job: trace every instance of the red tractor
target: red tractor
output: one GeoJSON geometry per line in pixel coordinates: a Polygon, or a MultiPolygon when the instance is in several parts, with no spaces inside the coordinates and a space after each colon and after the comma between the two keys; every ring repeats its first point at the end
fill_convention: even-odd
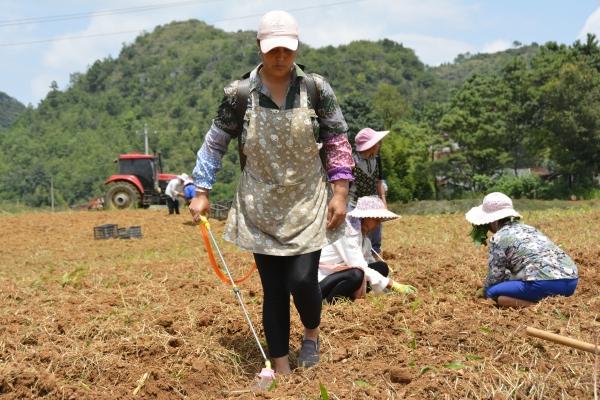
{"type": "Polygon", "coordinates": [[[122,154],[115,162],[119,162],[119,174],[110,176],[105,182],[108,187],[105,196],[104,207],[110,209],[123,209],[140,207],[147,208],[153,204],[166,204],[165,188],[170,180],[178,176],[174,174],[161,173],[162,168],[160,156],[149,155],[145,154],[122,154]]]}

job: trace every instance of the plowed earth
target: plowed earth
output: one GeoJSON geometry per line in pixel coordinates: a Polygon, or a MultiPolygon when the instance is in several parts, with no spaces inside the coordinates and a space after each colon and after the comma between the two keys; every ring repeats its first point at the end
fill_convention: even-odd
{"type": "MultiPolygon", "coordinates": [[[[264,393],[251,390],[263,361],[233,292],[211,272],[198,227],[190,225],[188,215],[168,216],[164,210],[34,213],[0,216],[0,398],[5,399],[233,399],[262,398],[317,399],[326,394],[332,399],[591,399],[594,395],[594,374],[598,374],[592,354],[524,335],[527,325],[593,343],[600,330],[600,209],[524,213],[525,221],[541,229],[571,255],[580,266],[580,284],[574,297],[547,299],[530,308],[501,310],[476,294],[486,271],[486,249],[472,245],[467,237],[469,228],[461,215],[429,216],[408,216],[384,225],[384,254],[397,280],[417,286],[419,293],[415,300],[391,294],[324,307],[322,315],[322,363],[311,369],[297,369],[290,377],[277,376],[276,385],[264,393]],[[143,239],[94,240],[93,227],[108,223],[142,227],[143,239]]],[[[251,317],[262,339],[261,313],[262,295],[257,272],[239,287],[251,317]]],[[[234,274],[240,276],[250,267],[251,256],[221,241],[221,248],[234,274]]],[[[295,365],[302,327],[292,306],[291,361],[295,365]]],[[[211,223],[220,241],[223,222],[211,223]]]]}

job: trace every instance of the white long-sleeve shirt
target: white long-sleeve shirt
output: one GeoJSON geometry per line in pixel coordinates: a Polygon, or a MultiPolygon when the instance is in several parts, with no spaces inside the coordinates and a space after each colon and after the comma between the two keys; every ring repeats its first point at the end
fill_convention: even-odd
{"type": "Polygon", "coordinates": [[[179,178],[175,178],[170,180],[165,190],[165,194],[175,200],[177,199],[177,193],[182,193],[183,189],[183,183],[179,178]]]}
{"type": "Polygon", "coordinates": [[[363,270],[367,281],[369,282],[374,293],[378,294],[382,293],[389,283],[389,278],[385,277],[375,270],[368,267],[368,264],[375,261],[371,254],[371,243],[369,239],[363,236],[360,230],[360,220],[349,217],[346,220],[346,227],[344,236],[335,242],[322,248],[319,263],[318,280],[321,281],[327,276],[336,271],[331,268],[324,267],[321,265],[332,266],[341,266],[356,267],[363,270]]]}

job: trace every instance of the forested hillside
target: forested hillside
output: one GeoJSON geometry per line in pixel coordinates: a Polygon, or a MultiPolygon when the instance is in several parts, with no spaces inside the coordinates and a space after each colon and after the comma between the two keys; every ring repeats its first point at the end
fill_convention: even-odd
{"type": "MultiPolygon", "coordinates": [[[[430,69],[440,81],[444,85],[448,88],[457,88],[463,85],[467,79],[477,75],[491,75],[500,73],[504,65],[505,65],[515,58],[519,58],[528,62],[538,53],[540,46],[535,43],[528,45],[523,45],[515,41],[513,48],[501,52],[472,54],[468,53],[457,56],[453,62],[444,64],[430,69]]],[[[445,93],[450,93],[450,91],[445,91],[445,93]]]]}
{"type": "Polygon", "coordinates": [[[17,100],[11,97],[5,93],[0,91],[0,129],[9,127],[25,109],[25,106],[17,100]]]}
{"type": "MultiPolygon", "coordinates": [[[[142,132],[144,123],[149,127],[151,151],[161,151],[166,171],[191,173],[199,146],[221,99],[223,86],[252,68],[259,62],[254,32],[227,33],[197,21],[173,23],[156,28],[153,32],[140,36],[133,44],[123,48],[118,58],[101,60],[94,63],[85,74],[72,74],[70,87],[66,91],[53,90],[36,110],[28,110],[11,130],[1,138],[1,195],[5,200],[20,199],[31,205],[47,204],[50,177],[52,177],[59,202],[73,203],[103,193],[103,179],[115,171],[114,159],[120,153],[143,150],[142,132]]],[[[404,103],[421,100],[423,88],[430,86],[433,78],[411,50],[391,41],[383,41],[378,43],[358,42],[336,48],[312,49],[302,46],[298,62],[328,77],[340,99],[356,112],[347,112],[354,133],[366,123],[382,128],[384,118],[372,109],[372,99],[390,94],[404,103]]],[[[215,191],[216,198],[231,196],[233,188],[231,183],[238,171],[236,151],[231,151],[231,156],[226,158],[223,175],[215,191]]]]}
{"type": "MultiPolygon", "coordinates": [[[[600,51],[594,36],[587,41],[570,46],[554,44],[525,46],[492,55],[461,56],[455,63],[432,69],[422,64],[412,50],[388,39],[377,42],[358,41],[344,46],[319,48],[301,47],[298,62],[327,77],[334,88],[349,124],[351,137],[364,126],[392,130],[381,149],[392,201],[461,196],[466,192],[498,188],[519,196],[551,197],[593,192],[593,176],[598,173],[600,111],[600,51]],[[543,165],[560,179],[545,183],[534,177],[516,178],[502,175],[506,170],[543,165]]],[[[166,172],[192,172],[196,153],[216,111],[224,85],[259,63],[254,32],[227,33],[198,21],[170,23],[138,37],[133,44],[125,46],[117,58],[96,61],[84,74],[73,74],[67,90],[53,89],[36,109],[27,108],[14,125],[0,135],[0,201],[20,201],[33,206],[48,205],[51,178],[59,204],[72,204],[104,193],[103,180],[116,171],[113,161],[119,153],[143,151],[142,127],[147,124],[151,151],[161,151],[166,172]]],[[[215,199],[231,198],[238,171],[236,150],[232,144],[213,194],[215,199]]]]}

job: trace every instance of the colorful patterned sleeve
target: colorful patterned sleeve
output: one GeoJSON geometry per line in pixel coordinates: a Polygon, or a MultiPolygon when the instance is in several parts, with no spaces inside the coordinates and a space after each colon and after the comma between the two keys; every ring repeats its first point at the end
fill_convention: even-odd
{"type": "Polygon", "coordinates": [[[202,188],[211,189],[216,179],[216,173],[220,170],[222,157],[226,153],[228,145],[232,138],[228,133],[217,127],[214,121],[210,129],[207,133],[203,144],[197,154],[197,158],[196,165],[192,173],[195,185],[202,188]]]}
{"type": "Polygon", "coordinates": [[[352,169],[354,166],[354,161],[352,157],[352,150],[347,138],[346,134],[341,134],[327,138],[324,140],[323,144],[325,148],[326,156],[326,168],[329,181],[344,180],[353,181],[352,169]]]}
{"type": "Polygon", "coordinates": [[[216,118],[214,119],[201,147],[197,153],[197,158],[196,165],[193,171],[193,176],[195,185],[202,188],[211,189],[216,179],[216,174],[220,170],[222,158],[226,152],[229,142],[241,132],[242,128],[239,123],[236,114],[236,101],[237,85],[238,81],[235,81],[224,88],[224,96],[219,107],[216,118]]]}
{"type": "Polygon", "coordinates": [[[327,157],[326,166],[328,177],[330,181],[343,180],[354,180],[352,173],[354,162],[352,158],[352,150],[347,137],[347,133],[348,127],[334,93],[329,83],[321,76],[317,74],[311,74],[314,80],[319,94],[319,103],[315,110],[317,114],[319,125],[319,137],[325,147],[327,157]]]}
{"type": "Polygon", "coordinates": [[[486,289],[495,284],[506,280],[506,266],[507,262],[506,253],[506,249],[502,246],[500,238],[498,234],[495,234],[490,240],[488,262],[488,273],[484,283],[484,288],[486,289]]]}

